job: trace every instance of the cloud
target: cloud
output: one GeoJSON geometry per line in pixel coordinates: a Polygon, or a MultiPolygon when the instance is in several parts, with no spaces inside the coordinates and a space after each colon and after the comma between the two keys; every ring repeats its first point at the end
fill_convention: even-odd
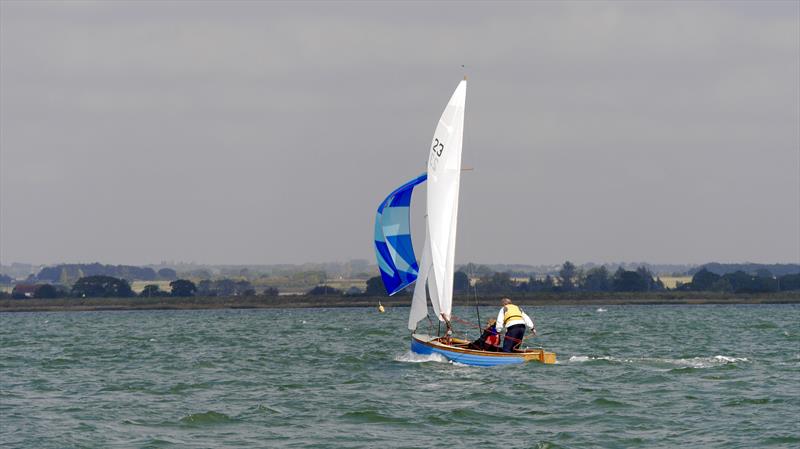
{"type": "Polygon", "coordinates": [[[571,260],[642,260],[689,263],[710,260],[796,261],[800,258],[800,130],[800,28],[796,3],[467,3],[463,4],[347,3],[1,3],[0,114],[1,260],[147,262],[167,259],[241,263],[295,262],[369,257],[374,209],[385,193],[424,170],[425,151],[436,121],[465,64],[470,75],[464,163],[477,169],[463,179],[458,260],[544,263],[571,260]]]}

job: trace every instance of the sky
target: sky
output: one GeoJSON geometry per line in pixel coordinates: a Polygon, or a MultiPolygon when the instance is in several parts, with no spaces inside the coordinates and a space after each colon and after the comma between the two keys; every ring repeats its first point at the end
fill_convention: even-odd
{"type": "MultiPolygon", "coordinates": [[[[430,139],[445,104],[465,72],[469,79],[462,165],[473,168],[462,175],[456,262],[543,264],[628,261],[663,263],[744,262],[800,263],[800,2],[470,2],[466,3],[202,2],[26,2],[0,1],[0,262],[147,264],[165,260],[215,264],[274,264],[374,258],[372,246],[375,208],[392,189],[425,171],[430,139]]],[[[421,230],[425,188],[415,194],[413,230],[421,230]]]]}

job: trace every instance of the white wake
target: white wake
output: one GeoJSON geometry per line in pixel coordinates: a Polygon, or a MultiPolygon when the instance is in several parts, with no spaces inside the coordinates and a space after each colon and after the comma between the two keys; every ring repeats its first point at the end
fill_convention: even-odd
{"type": "Polygon", "coordinates": [[[415,353],[410,350],[406,352],[397,356],[396,356],[394,360],[399,362],[414,363],[434,362],[443,363],[449,363],[448,359],[442,355],[437,353],[432,353],[427,355],[423,355],[415,353]]]}
{"type": "Polygon", "coordinates": [[[569,363],[579,363],[597,360],[604,360],[619,363],[642,364],[659,364],[693,368],[710,368],[740,362],[749,362],[749,359],[742,357],[736,357],[721,355],[717,355],[709,357],[677,358],[679,359],[665,358],[621,358],[610,356],[592,356],[576,355],[569,358],[569,363]]]}

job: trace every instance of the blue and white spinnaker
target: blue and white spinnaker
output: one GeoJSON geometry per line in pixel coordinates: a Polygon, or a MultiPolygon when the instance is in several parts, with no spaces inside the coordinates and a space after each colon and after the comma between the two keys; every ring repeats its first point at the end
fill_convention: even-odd
{"type": "Polygon", "coordinates": [[[419,269],[412,243],[410,232],[410,204],[414,187],[427,179],[427,172],[404,184],[388,195],[378,208],[376,216],[374,238],[377,262],[380,270],[384,285],[389,295],[395,294],[416,281],[419,269]]]}

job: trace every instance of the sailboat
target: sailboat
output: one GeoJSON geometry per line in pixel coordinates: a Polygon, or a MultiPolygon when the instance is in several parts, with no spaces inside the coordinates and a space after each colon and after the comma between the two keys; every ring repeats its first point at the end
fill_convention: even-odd
{"type": "Polygon", "coordinates": [[[390,193],[378,207],[375,221],[374,238],[377,262],[387,293],[391,296],[416,282],[408,320],[408,328],[411,332],[411,350],[419,355],[439,354],[452,361],[468,365],[489,366],[523,363],[529,360],[555,364],[556,355],[541,348],[522,348],[510,353],[482,351],[468,348],[469,341],[452,337],[452,311],[454,264],[461,169],[461,158],[467,81],[466,77],[458,84],[437,124],[428,154],[427,168],[425,172],[405,183],[390,193]],[[428,181],[426,202],[425,241],[421,258],[418,263],[413,247],[410,228],[410,206],[414,187],[428,181]],[[445,324],[445,335],[430,335],[417,332],[418,324],[429,315],[428,298],[439,324],[445,324]]]}

